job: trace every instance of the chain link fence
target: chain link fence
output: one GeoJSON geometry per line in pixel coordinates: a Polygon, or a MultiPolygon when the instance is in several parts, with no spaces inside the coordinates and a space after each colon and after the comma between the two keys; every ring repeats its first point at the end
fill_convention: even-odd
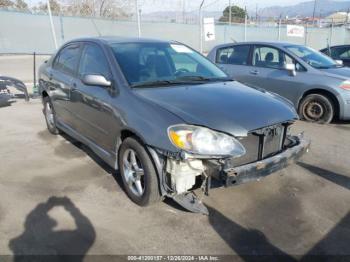
{"type": "MultiPolygon", "coordinates": [[[[23,81],[34,84],[35,80],[33,73],[33,53],[36,52],[36,64],[40,65],[51,54],[55,51],[55,47],[49,17],[46,13],[36,14],[0,10],[0,62],[0,75],[6,75],[17,77],[23,81]]],[[[330,25],[323,28],[307,26],[305,32],[305,37],[288,37],[286,25],[278,25],[278,23],[265,23],[251,24],[250,22],[245,24],[235,23],[230,24],[217,22],[215,28],[215,41],[203,42],[203,52],[207,53],[214,46],[221,43],[249,41],[280,41],[307,45],[319,50],[329,45],[350,43],[350,31],[347,25],[339,26],[330,25]]],[[[128,37],[138,37],[138,26],[135,17],[115,20],[90,17],[72,17],[56,15],[52,18],[58,46],[72,39],[81,37],[114,35],[128,37]]],[[[197,10],[174,18],[165,17],[154,20],[141,20],[141,36],[146,37],[180,41],[198,50],[200,49],[200,30],[197,10]]]]}
{"type": "MultiPolygon", "coordinates": [[[[305,38],[292,37],[288,37],[286,31],[286,25],[270,24],[237,24],[217,23],[215,28],[216,34],[216,40],[204,43],[204,52],[208,52],[214,45],[235,41],[239,42],[244,41],[281,41],[308,45],[316,49],[324,48],[328,44],[345,44],[350,42],[350,31],[347,26],[321,28],[315,27],[306,27],[305,38]]],[[[0,11],[0,53],[54,53],[55,47],[48,15],[44,14],[34,14],[9,11],[0,11]]],[[[69,40],[80,37],[107,35],[114,35],[130,37],[138,36],[138,27],[137,22],[131,19],[127,20],[120,20],[98,19],[90,17],[77,17],[53,16],[53,22],[58,44],[60,45],[69,40]]],[[[199,49],[200,43],[200,29],[197,23],[161,22],[141,21],[141,35],[144,37],[159,38],[169,40],[175,40],[186,43],[196,49],[199,49]]]]}

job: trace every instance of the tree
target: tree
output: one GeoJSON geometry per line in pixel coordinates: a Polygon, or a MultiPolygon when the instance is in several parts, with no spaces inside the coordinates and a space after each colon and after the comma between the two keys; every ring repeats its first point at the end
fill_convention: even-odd
{"type": "MultiPolygon", "coordinates": [[[[234,5],[232,6],[231,7],[231,21],[234,22],[243,22],[247,13],[244,9],[239,7],[239,6],[234,5]]],[[[219,21],[224,22],[229,22],[230,7],[228,6],[224,9],[223,14],[219,20],[219,21]]]]}
{"type": "MultiPolygon", "coordinates": [[[[61,8],[61,6],[59,2],[55,0],[49,0],[51,10],[52,14],[56,15],[60,14],[61,8]]],[[[40,10],[46,12],[48,11],[48,7],[46,1],[45,3],[41,2],[39,2],[38,6],[38,10],[40,10]]]]}
{"type": "Polygon", "coordinates": [[[91,0],[65,0],[64,2],[66,7],[61,12],[67,15],[78,16],[90,16],[108,18],[114,19],[119,18],[123,18],[128,16],[128,12],[133,1],[123,0],[101,0],[97,1],[91,0]]]}
{"type": "Polygon", "coordinates": [[[5,9],[10,8],[14,6],[14,3],[12,1],[8,0],[0,0],[0,8],[4,8],[5,9]]]}
{"type": "Polygon", "coordinates": [[[16,0],[16,2],[14,4],[15,8],[19,10],[25,11],[29,10],[28,7],[27,3],[26,3],[22,0],[16,0]]]}

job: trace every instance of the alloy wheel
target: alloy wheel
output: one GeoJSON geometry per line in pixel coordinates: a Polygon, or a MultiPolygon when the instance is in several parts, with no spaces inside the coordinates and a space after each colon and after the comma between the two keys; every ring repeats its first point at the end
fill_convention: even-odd
{"type": "Polygon", "coordinates": [[[130,149],[125,150],[123,157],[123,163],[124,177],[130,190],[131,190],[133,194],[139,197],[143,195],[145,189],[144,178],[144,171],[141,163],[138,157],[136,152],[132,149],[128,148],[130,149]]]}

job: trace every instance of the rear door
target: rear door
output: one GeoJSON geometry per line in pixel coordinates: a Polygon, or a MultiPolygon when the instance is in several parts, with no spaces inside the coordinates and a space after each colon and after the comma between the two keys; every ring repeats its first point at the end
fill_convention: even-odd
{"type": "Polygon", "coordinates": [[[73,86],[73,80],[76,76],[81,50],[81,44],[77,43],[73,43],[75,44],[70,44],[62,48],[56,56],[53,62],[53,64],[50,70],[48,70],[49,78],[49,86],[51,99],[59,122],[74,128],[74,111],[72,107],[71,95],[71,91],[73,86]]]}
{"type": "Polygon", "coordinates": [[[218,49],[216,53],[216,64],[231,77],[240,82],[244,83],[247,81],[247,77],[249,77],[250,65],[249,61],[250,49],[250,45],[244,44],[242,45],[234,45],[218,49]]]}
{"type": "Polygon", "coordinates": [[[113,82],[109,63],[103,50],[98,44],[88,42],[84,44],[79,67],[78,76],[73,83],[74,87],[72,90],[72,101],[74,101],[74,110],[77,117],[76,121],[79,123],[77,131],[82,135],[103,149],[111,149],[111,140],[113,140],[113,120],[113,111],[111,105],[110,107],[112,97],[111,94],[111,88],[98,86],[85,85],[82,81],[84,75],[102,75],[108,80],[113,82]]]}

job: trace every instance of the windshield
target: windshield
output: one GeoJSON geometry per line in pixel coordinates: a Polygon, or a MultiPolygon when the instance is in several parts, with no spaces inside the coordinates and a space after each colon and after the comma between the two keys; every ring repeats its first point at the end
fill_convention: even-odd
{"type": "Polygon", "coordinates": [[[334,60],[327,56],[311,48],[303,46],[286,46],[288,47],[284,47],[313,67],[319,69],[325,69],[337,67],[339,66],[334,60]]]}
{"type": "Polygon", "coordinates": [[[198,53],[182,44],[164,43],[150,43],[125,43],[111,44],[112,49],[117,60],[127,80],[132,87],[139,87],[187,83],[192,84],[198,84],[209,81],[221,81],[227,79],[227,75],[212,63],[198,53]]]}

